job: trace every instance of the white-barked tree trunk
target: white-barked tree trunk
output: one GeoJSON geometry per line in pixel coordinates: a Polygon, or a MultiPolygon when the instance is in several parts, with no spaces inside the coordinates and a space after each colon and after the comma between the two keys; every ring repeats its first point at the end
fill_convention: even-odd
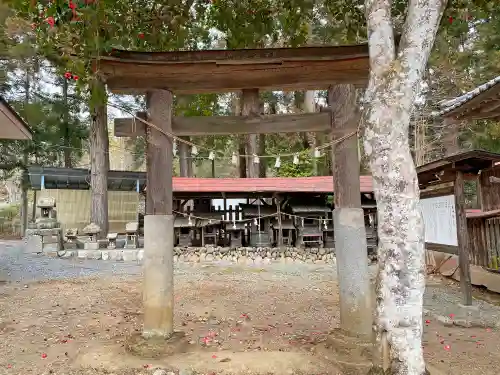
{"type": "Polygon", "coordinates": [[[377,292],[377,325],[379,336],[387,340],[390,350],[390,373],[401,375],[421,375],[426,372],[421,343],[422,331],[423,294],[425,287],[425,272],[424,225],[419,205],[419,192],[417,176],[409,145],[409,129],[410,117],[419,87],[447,0],[410,0],[405,24],[399,46],[395,46],[390,0],[366,0],[365,4],[368,32],[370,59],[370,77],[364,103],[364,147],[369,160],[374,183],[374,190],[377,202],[379,245],[378,254],[379,270],[377,292]]]}

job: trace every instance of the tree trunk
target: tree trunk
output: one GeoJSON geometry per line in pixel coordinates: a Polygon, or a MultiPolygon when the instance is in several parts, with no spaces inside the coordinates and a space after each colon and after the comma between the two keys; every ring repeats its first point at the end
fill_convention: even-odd
{"type": "MultiPolygon", "coordinates": [[[[190,152],[191,147],[185,143],[181,142],[177,142],[179,143],[179,173],[181,177],[192,177],[192,161],[191,157],[190,152]]],[[[190,136],[179,137],[185,140],[190,142],[190,136]]]]}
{"type": "MultiPolygon", "coordinates": [[[[193,169],[192,160],[190,153],[191,151],[191,147],[185,143],[181,142],[178,142],[179,158],[179,173],[181,177],[192,177],[193,173],[193,169]]],[[[187,111],[187,109],[189,102],[189,98],[185,96],[179,96],[177,102],[178,107],[177,116],[184,116],[187,111]]],[[[179,137],[187,141],[191,141],[189,136],[185,136],[183,137],[179,137]]]]}
{"type": "Polygon", "coordinates": [[[391,374],[420,375],[426,373],[421,343],[423,299],[425,284],[424,225],[419,205],[419,192],[417,175],[411,154],[409,139],[409,128],[410,118],[420,81],[428,59],[445,5],[446,0],[410,0],[407,17],[398,51],[396,51],[390,8],[391,2],[386,0],[365,0],[370,58],[370,78],[365,97],[365,110],[363,116],[365,123],[364,145],[370,164],[377,203],[379,244],[378,257],[379,261],[377,323],[379,338],[386,337],[389,346],[391,374]]]}
{"type": "Polygon", "coordinates": [[[444,118],[443,123],[443,140],[444,156],[449,156],[459,152],[460,151],[459,142],[460,126],[460,122],[452,118],[444,118]]]}
{"type": "MultiPolygon", "coordinates": [[[[21,236],[24,237],[28,224],[28,174],[27,170],[28,162],[28,151],[26,147],[24,147],[23,152],[23,167],[21,175],[21,236]]],[[[24,110],[25,116],[29,113],[28,107],[30,100],[30,72],[27,68],[24,86],[25,90],[24,106],[24,110]]],[[[30,119],[26,117],[26,120],[29,124],[30,119]]]]}
{"type": "MultiPolygon", "coordinates": [[[[241,105],[242,95],[235,94],[232,98],[232,113],[237,116],[241,115],[241,105]]],[[[238,174],[239,178],[247,178],[246,163],[246,158],[242,157],[238,157],[238,174]]],[[[246,153],[245,147],[246,143],[245,136],[237,136],[238,155],[245,155],[246,153]]]]}
{"type": "Polygon", "coordinates": [[[70,145],[71,147],[70,137],[71,139],[70,132],[69,118],[68,97],[68,80],[65,78],[63,78],[63,101],[64,105],[63,116],[64,138],[64,152],[63,150],[64,158],[64,168],[72,168],[72,163],[71,154],[72,156],[70,145]]]}
{"type": "MultiPolygon", "coordinates": [[[[305,134],[305,135],[309,145],[311,149],[311,158],[312,172],[313,176],[318,176],[318,165],[317,160],[314,155],[314,151],[317,146],[317,134],[314,132],[309,132],[305,134]]],[[[304,112],[311,113],[315,112],[315,108],[314,91],[306,91],[304,95],[304,112]]]]}
{"type": "Polygon", "coordinates": [[[238,136],[238,155],[240,155],[238,162],[239,177],[242,178],[246,178],[247,176],[247,162],[246,157],[241,157],[241,155],[246,155],[246,137],[244,136],[238,136]]]}
{"type": "MultiPolygon", "coordinates": [[[[241,109],[242,111],[241,116],[247,116],[258,115],[260,107],[259,102],[259,93],[258,89],[244,89],[242,92],[242,102],[241,109]]],[[[253,155],[259,155],[258,134],[249,134],[247,140],[248,140],[247,147],[248,152],[247,155],[249,155],[247,162],[248,172],[248,177],[253,178],[259,178],[260,168],[259,164],[253,162],[253,155]]]]}
{"type": "Polygon", "coordinates": [[[91,107],[91,122],[89,138],[90,143],[91,185],[91,222],[97,224],[101,229],[100,235],[102,239],[107,235],[109,227],[108,216],[108,191],[107,187],[109,166],[109,141],[107,125],[107,94],[104,84],[100,81],[95,80],[91,88],[92,92],[91,107]]]}

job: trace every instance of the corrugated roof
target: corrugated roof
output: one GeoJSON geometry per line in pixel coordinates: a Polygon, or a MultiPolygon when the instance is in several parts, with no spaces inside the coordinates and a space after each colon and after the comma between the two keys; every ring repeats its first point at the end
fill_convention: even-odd
{"type": "MultiPolygon", "coordinates": [[[[329,193],[333,192],[333,177],[329,176],[320,176],[316,177],[296,177],[298,178],[284,177],[252,178],[198,178],[176,177],[173,180],[174,192],[223,192],[227,193],[236,192],[284,192],[307,193],[329,193]]],[[[372,176],[360,176],[360,188],[362,193],[373,193],[372,176]]]]}
{"type": "Polygon", "coordinates": [[[450,100],[446,100],[439,103],[441,110],[433,114],[436,116],[442,116],[454,110],[463,105],[477,96],[482,93],[494,87],[500,83],[500,75],[491,80],[462,95],[450,100]]]}
{"type": "Polygon", "coordinates": [[[0,139],[7,139],[28,140],[32,139],[32,131],[24,120],[20,116],[6,101],[1,95],[0,98],[0,139]]]}
{"type": "MultiPolygon", "coordinates": [[[[279,177],[257,178],[205,178],[173,177],[173,193],[240,193],[252,192],[283,193],[287,192],[296,193],[333,193],[333,176],[318,176],[316,177],[279,177]]],[[[42,179],[45,189],[89,189],[91,176],[89,170],[84,169],[31,166],[28,169],[31,188],[39,190],[42,186],[42,179]]],[[[146,181],[146,172],[110,171],[108,177],[108,190],[132,191],[137,189],[137,183],[141,192],[144,188],[146,181]]],[[[361,193],[373,193],[372,176],[360,176],[360,187],[361,193]]]]}

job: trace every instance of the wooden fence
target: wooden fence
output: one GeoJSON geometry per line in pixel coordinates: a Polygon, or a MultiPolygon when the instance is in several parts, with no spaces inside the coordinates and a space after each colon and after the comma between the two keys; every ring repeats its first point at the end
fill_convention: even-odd
{"type": "MultiPolygon", "coordinates": [[[[225,211],[223,208],[216,208],[213,206],[211,207],[210,214],[213,214],[214,218],[219,217],[223,220],[227,221],[238,220],[243,220],[243,213],[240,207],[238,206],[233,207],[232,205],[229,205],[225,211]]],[[[187,206],[182,212],[188,215],[196,216],[196,213],[192,212],[191,206],[187,206]]]]}
{"type": "Polygon", "coordinates": [[[474,265],[490,268],[498,271],[500,264],[500,212],[494,211],[480,213],[468,218],[469,250],[470,263],[474,265]]]}

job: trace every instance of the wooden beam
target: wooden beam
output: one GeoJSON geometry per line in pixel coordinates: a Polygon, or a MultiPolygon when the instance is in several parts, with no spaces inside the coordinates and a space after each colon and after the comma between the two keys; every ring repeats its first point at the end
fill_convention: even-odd
{"type": "MultiPolygon", "coordinates": [[[[326,111],[327,112],[295,114],[264,115],[240,116],[214,116],[174,117],[172,121],[172,130],[175,135],[180,136],[247,134],[289,133],[298,132],[317,132],[330,130],[330,113],[326,111]]],[[[126,118],[116,118],[114,125],[114,135],[117,137],[132,137],[143,136],[145,133],[145,124],[138,119],[126,118]]],[[[347,129],[333,129],[333,134],[337,139],[349,133],[347,129]]]]}
{"type": "Polygon", "coordinates": [[[464,177],[463,172],[457,171],[454,185],[456,218],[457,236],[459,261],[460,283],[464,305],[468,306],[472,305],[472,288],[470,271],[469,252],[469,243],[467,222],[465,205],[464,184],[464,177]]]}
{"type": "Polygon", "coordinates": [[[458,255],[458,247],[456,246],[439,244],[426,242],[425,245],[426,250],[434,251],[452,255],[458,255]]]}

